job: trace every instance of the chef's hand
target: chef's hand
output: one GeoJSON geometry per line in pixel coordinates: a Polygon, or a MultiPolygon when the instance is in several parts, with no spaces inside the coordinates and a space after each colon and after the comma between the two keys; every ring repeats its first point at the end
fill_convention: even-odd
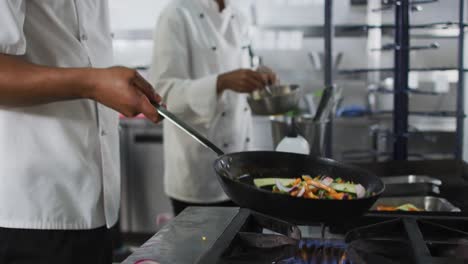
{"type": "Polygon", "coordinates": [[[90,92],[90,98],[103,104],[119,112],[128,117],[133,117],[141,113],[145,115],[151,121],[156,123],[163,119],[158,114],[151,102],[161,103],[161,97],[155,92],[153,88],[137,71],[123,67],[113,67],[111,68],[95,70],[93,84],[93,88],[90,92]]]}
{"type": "Polygon", "coordinates": [[[266,73],[262,73],[248,69],[241,69],[225,73],[218,76],[217,85],[217,91],[219,95],[225,90],[229,89],[239,93],[250,93],[256,90],[264,89],[267,84],[272,80],[272,76],[266,73]]]}
{"type": "Polygon", "coordinates": [[[262,74],[267,81],[269,85],[279,84],[279,79],[273,70],[266,66],[262,65],[258,67],[256,71],[262,74]]]}

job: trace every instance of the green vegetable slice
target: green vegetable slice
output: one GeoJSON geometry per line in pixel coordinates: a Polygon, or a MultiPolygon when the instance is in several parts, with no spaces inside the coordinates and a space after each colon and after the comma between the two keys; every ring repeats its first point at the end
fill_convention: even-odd
{"type": "Polygon", "coordinates": [[[254,179],[254,185],[260,188],[266,186],[276,185],[276,180],[278,180],[283,186],[287,186],[291,184],[295,181],[295,179],[285,178],[258,178],[254,179]]]}
{"type": "Polygon", "coordinates": [[[345,183],[340,183],[342,184],[337,183],[333,183],[329,186],[339,192],[344,192],[354,194],[356,194],[355,184],[345,183]]]}
{"type": "Polygon", "coordinates": [[[420,211],[422,210],[418,208],[412,204],[406,204],[402,205],[398,207],[397,206],[397,210],[406,211],[420,211]]]}

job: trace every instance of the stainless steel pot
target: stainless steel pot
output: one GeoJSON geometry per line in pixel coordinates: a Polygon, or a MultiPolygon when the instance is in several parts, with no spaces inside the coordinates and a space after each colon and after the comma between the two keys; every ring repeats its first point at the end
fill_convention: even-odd
{"type": "Polygon", "coordinates": [[[298,108],[300,97],[300,89],[298,85],[271,85],[269,93],[265,90],[258,90],[252,93],[247,99],[253,114],[260,115],[273,115],[282,114],[298,108]]]}
{"type": "MultiPolygon", "coordinates": [[[[323,156],[325,148],[326,125],[329,121],[325,121],[313,122],[313,116],[309,115],[303,115],[295,117],[295,121],[298,134],[304,137],[308,142],[311,148],[311,155],[318,156],[323,156]]],[[[270,118],[271,122],[273,142],[276,147],[282,139],[287,135],[291,128],[292,118],[287,116],[275,116],[270,118]]]]}

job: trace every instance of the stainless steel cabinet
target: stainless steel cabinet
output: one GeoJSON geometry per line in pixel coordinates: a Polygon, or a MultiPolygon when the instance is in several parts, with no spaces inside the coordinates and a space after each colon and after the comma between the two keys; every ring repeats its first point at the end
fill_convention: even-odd
{"type": "Polygon", "coordinates": [[[157,222],[158,218],[164,218],[172,212],[169,200],[165,194],[163,188],[164,159],[163,146],[163,134],[161,125],[154,125],[143,119],[125,119],[121,121],[121,143],[122,189],[121,216],[120,224],[122,232],[129,233],[153,233],[159,229],[157,222]]]}

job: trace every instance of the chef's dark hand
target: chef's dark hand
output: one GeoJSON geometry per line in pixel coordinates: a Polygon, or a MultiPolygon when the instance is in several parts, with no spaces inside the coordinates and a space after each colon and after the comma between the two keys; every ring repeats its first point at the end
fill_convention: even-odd
{"type": "Polygon", "coordinates": [[[269,73],[262,73],[248,69],[242,69],[229,72],[225,73],[218,76],[217,85],[217,91],[219,95],[225,90],[232,90],[239,93],[250,93],[256,90],[264,89],[267,84],[273,83],[273,76],[269,73]]]}
{"type": "Polygon", "coordinates": [[[123,67],[113,67],[111,68],[94,70],[93,79],[94,84],[89,97],[119,112],[128,117],[133,117],[141,113],[145,115],[151,121],[156,123],[163,119],[158,114],[151,102],[161,103],[161,97],[155,92],[153,88],[137,71],[123,67]]]}
{"type": "Polygon", "coordinates": [[[267,81],[269,85],[279,84],[279,79],[273,70],[266,66],[262,65],[258,67],[256,71],[262,74],[267,81]]]}

